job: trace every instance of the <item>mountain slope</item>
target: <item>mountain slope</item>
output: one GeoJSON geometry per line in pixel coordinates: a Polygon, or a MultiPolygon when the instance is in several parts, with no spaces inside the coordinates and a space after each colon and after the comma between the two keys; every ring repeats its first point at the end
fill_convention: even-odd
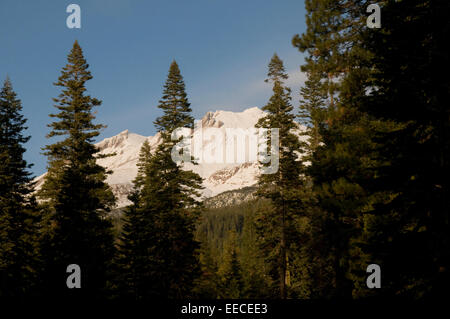
{"type": "MultiPolygon", "coordinates": [[[[159,133],[154,136],[142,136],[125,130],[117,135],[106,139],[96,144],[102,154],[113,154],[112,156],[98,160],[99,164],[112,171],[107,180],[118,200],[117,206],[122,207],[129,204],[127,197],[132,188],[132,181],[137,173],[137,164],[139,156],[139,152],[143,142],[147,140],[153,150],[160,142],[161,138],[159,133]]],[[[204,180],[203,184],[205,188],[202,193],[202,198],[208,198],[224,192],[251,186],[256,184],[259,171],[257,162],[247,158],[243,163],[211,163],[203,162],[197,165],[186,164],[184,168],[195,170],[204,180]]],[[[264,116],[264,112],[257,107],[253,107],[240,112],[218,111],[206,113],[199,123],[204,128],[215,128],[224,133],[227,128],[233,128],[246,129],[253,128],[259,119],[264,116]]],[[[202,142],[202,148],[214,148],[216,140],[205,138],[202,142]]],[[[37,178],[37,187],[39,188],[43,181],[45,174],[37,178]]],[[[230,141],[227,134],[226,139],[230,141]]]]}

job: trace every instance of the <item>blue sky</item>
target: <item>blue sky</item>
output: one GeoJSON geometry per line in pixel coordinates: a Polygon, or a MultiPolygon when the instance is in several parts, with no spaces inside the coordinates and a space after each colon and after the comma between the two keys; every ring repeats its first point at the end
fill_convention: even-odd
{"type": "Polygon", "coordinates": [[[97,121],[107,125],[98,140],[114,135],[126,129],[142,135],[154,135],[153,121],[160,114],[156,108],[171,60],[176,59],[186,82],[187,91],[195,117],[200,118],[207,111],[223,110],[238,111],[255,106],[262,107],[271,95],[271,87],[263,82],[266,76],[268,63],[274,52],[278,53],[291,77],[289,83],[293,89],[293,104],[298,105],[298,91],[303,79],[298,67],[303,63],[303,55],[290,44],[294,35],[305,31],[305,15],[303,0],[150,0],[73,0],[68,2],[59,0],[28,1],[18,0],[0,0],[0,81],[9,75],[23,105],[29,128],[27,133],[33,137],[27,144],[26,160],[34,164],[33,173],[39,175],[46,170],[46,158],[42,154],[41,147],[52,142],[44,137],[49,131],[47,125],[51,120],[47,114],[56,111],[51,100],[60,92],[53,84],[57,79],[75,39],[80,42],[94,77],[88,84],[88,93],[104,101],[98,109],[97,121]],[[66,7],[73,2],[81,7],[81,29],[69,29],[66,25],[66,7]]]}

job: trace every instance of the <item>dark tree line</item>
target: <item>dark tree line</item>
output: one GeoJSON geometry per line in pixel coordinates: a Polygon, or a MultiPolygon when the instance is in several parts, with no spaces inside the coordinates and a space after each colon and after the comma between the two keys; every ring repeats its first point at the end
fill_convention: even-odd
{"type": "Polygon", "coordinates": [[[290,105],[289,91],[281,85],[284,78],[282,63],[275,55],[269,65],[269,76],[273,83],[273,95],[264,109],[268,114],[259,123],[275,123],[283,132],[280,138],[280,169],[277,174],[261,177],[257,194],[271,203],[268,209],[259,209],[254,223],[257,237],[252,243],[258,247],[268,271],[264,275],[266,286],[259,295],[275,298],[389,298],[398,297],[421,298],[448,298],[449,228],[448,164],[450,119],[448,103],[450,92],[448,76],[449,55],[445,43],[450,31],[450,25],[444,14],[450,9],[448,1],[385,1],[381,4],[382,29],[369,29],[366,25],[366,11],[369,1],[310,0],[305,2],[307,11],[307,32],[293,37],[293,45],[306,54],[305,63],[301,68],[308,78],[301,90],[300,110],[296,119],[307,127],[301,134],[308,139],[307,143],[289,140],[293,111],[290,105]],[[381,289],[367,289],[368,264],[378,264],[382,271],[381,289]],[[303,155],[294,161],[293,150],[303,155]],[[283,182],[285,171],[290,175],[283,182]]]}
{"type": "Polygon", "coordinates": [[[26,121],[21,114],[21,105],[7,78],[0,95],[1,152],[0,261],[1,295],[19,296],[36,295],[59,297],[107,297],[124,296],[138,299],[151,297],[164,298],[178,298],[189,297],[200,269],[198,258],[199,243],[194,239],[195,226],[200,213],[201,203],[194,199],[201,187],[201,178],[193,172],[181,170],[180,165],[171,160],[171,149],[179,141],[172,141],[171,134],[176,127],[193,127],[193,120],[182,77],[176,62],[172,62],[159,106],[165,113],[154,122],[163,142],[152,152],[145,142],[140,153],[139,173],[134,182],[135,188],[129,199],[134,203],[126,209],[123,219],[123,230],[119,238],[115,239],[110,213],[115,204],[115,197],[105,181],[109,171],[96,163],[97,159],[113,154],[100,154],[94,142],[104,125],[94,123],[95,118],[93,108],[101,105],[101,101],[86,94],[86,83],[93,78],[80,46],[76,40],[55,86],[61,87],[61,94],[54,100],[57,113],[49,115],[56,120],[51,123],[48,138],[60,137],[43,149],[48,158],[48,170],[41,188],[35,193],[28,163],[23,160],[24,145],[30,138],[23,135],[26,121]],[[66,268],[73,263],[81,268],[82,289],[68,289],[66,279],[69,275],[66,268]]]}

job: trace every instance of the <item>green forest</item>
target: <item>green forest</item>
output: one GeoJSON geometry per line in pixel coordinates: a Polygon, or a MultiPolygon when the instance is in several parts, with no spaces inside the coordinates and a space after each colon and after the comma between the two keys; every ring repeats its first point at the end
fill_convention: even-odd
{"type": "Polygon", "coordinates": [[[366,8],[372,1],[360,0],[305,0],[306,32],[292,36],[292,46],[305,56],[304,64],[298,66],[307,77],[304,85],[298,84],[301,101],[293,101],[293,93],[286,83],[288,77],[281,55],[268,56],[267,81],[273,93],[262,108],[266,115],[258,121],[257,128],[279,128],[279,168],[274,174],[261,174],[255,187],[239,191],[253,194],[252,199],[228,206],[216,207],[200,200],[203,179],[192,171],[184,170],[170,158],[177,141],[170,137],[178,127],[194,128],[194,118],[180,67],[175,59],[170,65],[158,106],[159,115],[153,123],[162,141],[154,150],[145,141],[139,155],[138,171],[129,199],[132,204],[117,212],[115,195],[105,181],[110,171],[97,164],[97,159],[114,154],[100,155],[95,143],[104,125],[96,121],[96,109],[103,104],[86,86],[93,77],[80,43],[75,41],[55,85],[61,93],[53,99],[54,109],[48,129],[48,144],[41,146],[49,164],[42,188],[37,191],[30,164],[23,158],[30,138],[26,132],[28,119],[24,118],[20,96],[7,76],[0,91],[0,297],[66,297],[144,300],[155,298],[186,299],[360,299],[387,298],[433,299],[448,296],[450,283],[450,187],[449,183],[450,139],[450,61],[447,42],[450,38],[450,2],[446,0],[379,0],[382,13],[381,28],[368,28],[366,8]],[[381,270],[381,287],[369,288],[367,266],[377,264],[381,270]],[[68,289],[71,280],[68,265],[77,264],[81,270],[81,289],[68,289]],[[306,127],[301,140],[293,132],[298,123],[306,127]]]}

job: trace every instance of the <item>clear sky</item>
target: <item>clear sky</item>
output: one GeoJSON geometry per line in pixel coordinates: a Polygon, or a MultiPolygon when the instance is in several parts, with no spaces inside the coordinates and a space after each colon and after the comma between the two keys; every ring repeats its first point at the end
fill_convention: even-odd
{"type": "Polygon", "coordinates": [[[263,82],[266,77],[268,63],[274,52],[278,53],[291,77],[289,84],[293,89],[293,104],[297,106],[299,97],[298,92],[303,79],[298,67],[303,63],[303,56],[291,43],[292,36],[305,31],[305,15],[303,0],[77,0],[66,1],[58,0],[26,1],[20,0],[0,0],[0,78],[2,82],[8,73],[23,105],[29,128],[27,133],[33,137],[27,144],[26,160],[34,164],[33,173],[39,175],[46,171],[46,159],[40,148],[51,141],[44,137],[49,131],[47,124],[51,121],[48,114],[56,111],[51,100],[60,92],[53,84],[57,79],[75,39],[79,41],[87,58],[94,79],[88,82],[88,93],[104,102],[98,109],[97,122],[108,125],[97,140],[115,135],[126,129],[142,135],[154,135],[153,121],[160,114],[156,108],[171,60],[176,59],[184,77],[188,95],[195,118],[200,118],[208,111],[222,110],[239,111],[255,106],[262,107],[270,97],[271,88],[263,82]],[[73,2],[81,7],[81,29],[69,29],[66,25],[66,7],[73,2]]]}

